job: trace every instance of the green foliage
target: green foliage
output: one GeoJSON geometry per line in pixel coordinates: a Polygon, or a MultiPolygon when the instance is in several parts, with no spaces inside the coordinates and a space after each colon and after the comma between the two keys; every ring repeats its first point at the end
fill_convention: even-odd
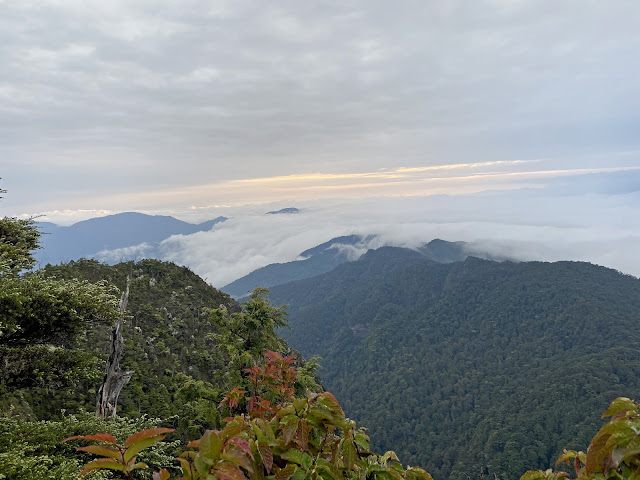
{"type": "MultiPolygon", "coordinates": [[[[78,435],[85,435],[97,431],[106,432],[122,440],[142,429],[156,428],[160,421],[141,418],[136,420],[121,418],[106,420],[97,419],[94,414],[83,413],[64,417],[57,421],[46,421],[32,422],[10,417],[0,418],[0,478],[6,480],[76,480],[83,464],[89,461],[93,455],[86,453],[76,454],[72,443],[61,443],[62,438],[78,435]]],[[[178,443],[174,441],[155,445],[139,454],[139,461],[145,462],[153,469],[157,469],[172,462],[178,443]]],[[[112,478],[111,473],[95,472],[84,477],[91,480],[100,480],[112,478]]],[[[138,478],[151,479],[151,471],[143,471],[138,478]]]]}
{"type": "Polygon", "coordinates": [[[107,433],[71,436],[65,439],[63,443],[79,439],[96,441],[100,443],[77,447],[76,450],[101,456],[102,458],[88,462],[78,476],[82,476],[92,471],[108,469],[120,472],[127,478],[133,478],[133,471],[149,468],[146,463],[137,461],[139,453],[164,439],[167,433],[171,433],[175,429],[165,428],[155,428],[139,431],[129,436],[120,446],[115,437],[107,433]]]}
{"type": "Polygon", "coordinates": [[[91,322],[114,320],[117,316],[117,290],[108,286],[103,282],[95,284],[77,280],[58,280],[54,278],[44,278],[38,274],[29,274],[21,277],[15,276],[4,277],[0,281],[0,311],[2,315],[2,323],[0,335],[0,344],[11,346],[39,344],[47,343],[54,344],[68,344],[89,326],[91,322]]]}
{"type": "Polygon", "coordinates": [[[6,217],[0,218],[0,274],[13,273],[19,273],[20,271],[32,268],[36,262],[32,254],[33,251],[39,248],[39,243],[40,235],[36,227],[34,219],[21,219],[6,217]]]}
{"type": "Polygon", "coordinates": [[[538,263],[498,263],[469,257],[468,261],[446,265],[425,261],[417,253],[401,249],[384,248],[367,254],[361,260],[339,266],[328,274],[270,289],[272,302],[289,304],[290,329],[279,333],[305,356],[322,356],[322,383],[337,396],[348,415],[369,428],[375,450],[394,449],[402,461],[425,466],[436,478],[472,478],[486,466],[489,477],[517,478],[528,469],[549,467],[565,447],[575,449],[583,447],[601,426],[596,417],[612,397],[640,395],[640,331],[637,327],[640,308],[640,280],[605,268],[578,262],[538,263]]]}
{"type": "Polygon", "coordinates": [[[238,371],[247,366],[254,364],[267,349],[278,350],[283,348],[285,344],[276,333],[277,328],[288,326],[284,307],[273,307],[266,296],[268,290],[264,288],[256,288],[242,305],[239,311],[231,312],[224,306],[211,312],[211,321],[219,327],[219,332],[211,335],[214,340],[226,350],[228,360],[238,371]]]}
{"type": "MultiPolygon", "coordinates": [[[[613,401],[603,417],[612,416],[611,420],[601,428],[591,441],[586,454],[572,450],[565,450],[556,462],[556,465],[562,464],[573,465],[574,478],[584,480],[603,480],[608,479],[627,480],[635,480],[640,479],[640,404],[627,398],[620,397],[613,401]]],[[[520,480],[556,480],[560,478],[571,478],[567,472],[549,470],[543,471],[529,471],[522,476],[520,480]]]]}
{"type": "MultiPolygon", "coordinates": [[[[242,361],[230,361],[228,346],[219,346],[228,324],[215,320],[218,308],[225,312],[222,320],[241,321],[250,341],[236,347],[251,347],[250,358],[259,358],[267,346],[281,346],[288,354],[293,352],[273,331],[284,322],[282,309],[272,307],[259,292],[242,307],[186,268],[155,260],[146,260],[109,266],[92,260],[80,260],[57,266],[47,266],[42,273],[45,278],[81,283],[104,281],[123,289],[128,275],[132,277],[128,307],[129,316],[123,325],[124,350],[121,368],[134,371],[133,377],[121,393],[118,415],[136,418],[141,415],[170,419],[169,425],[177,429],[176,436],[183,439],[200,437],[206,429],[220,427],[222,420],[216,407],[225,391],[236,383],[243,384],[242,361]]],[[[62,409],[74,412],[81,408],[88,410],[95,408],[95,392],[101,378],[100,373],[109,343],[109,326],[101,323],[93,323],[83,336],[71,345],[76,353],[83,352],[87,360],[84,379],[73,389],[54,392],[47,388],[33,388],[54,385],[45,381],[31,382],[28,390],[15,390],[22,385],[14,380],[10,394],[6,393],[4,402],[0,401],[0,409],[14,408],[29,418],[56,418],[62,409]]],[[[315,378],[316,361],[301,362],[300,391],[321,389],[315,378]]],[[[63,366],[64,358],[51,358],[51,365],[63,366]]],[[[61,380],[62,376],[52,375],[43,380],[61,380]]],[[[26,351],[15,351],[16,355],[29,355],[26,351]]],[[[60,354],[71,350],[58,349],[60,354]]]]}
{"type": "Polygon", "coordinates": [[[19,274],[23,270],[33,266],[32,250],[38,247],[39,234],[32,220],[21,220],[5,217],[0,220],[0,361],[0,394],[7,388],[17,388],[39,386],[54,388],[72,385],[81,378],[95,374],[95,363],[88,355],[61,348],[68,346],[94,322],[112,320],[117,314],[117,302],[114,290],[106,285],[75,281],[67,281],[44,277],[38,273],[19,274]]]}
{"type": "MultiPolygon", "coordinates": [[[[267,478],[278,480],[321,479],[325,480],[366,479],[397,480],[433,480],[427,472],[417,467],[404,469],[393,452],[378,455],[368,450],[368,437],[363,430],[356,428],[356,423],[346,418],[342,409],[333,395],[326,392],[318,394],[308,391],[305,396],[296,397],[294,385],[298,372],[292,367],[293,357],[267,351],[265,365],[246,369],[254,389],[250,392],[235,388],[228,392],[220,406],[232,411],[246,404],[246,413],[240,413],[226,419],[226,425],[220,430],[207,430],[199,440],[190,442],[178,458],[182,472],[178,480],[218,479],[223,480],[263,480],[267,478]]],[[[102,464],[95,461],[89,463],[85,468],[124,468],[105,459],[102,464]]],[[[163,480],[170,478],[170,472],[164,469],[154,475],[154,479],[163,480]]],[[[107,452],[95,452],[106,455],[127,457],[115,450],[107,452]]],[[[103,436],[94,436],[95,439],[111,439],[103,436]]]]}
{"type": "MultiPolygon", "coordinates": [[[[144,414],[163,418],[176,417],[174,426],[180,430],[180,435],[201,435],[205,426],[214,426],[220,423],[215,407],[225,386],[229,366],[224,354],[209,335],[218,332],[218,327],[210,321],[208,311],[223,305],[231,312],[241,309],[234,301],[209,285],[189,270],[171,263],[152,260],[123,263],[111,266],[92,260],[81,260],[57,266],[47,266],[42,274],[49,278],[95,282],[104,281],[123,289],[128,275],[132,278],[128,307],[128,316],[123,327],[124,346],[121,364],[122,370],[131,370],[135,373],[120,395],[119,415],[137,417],[144,414]]],[[[74,391],[48,396],[46,406],[41,401],[46,392],[31,401],[37,417],[46,418],[55,415],[61,409],[94,408],[97,382],[81,385],[74,391]]],[[[104,360],[109,342],[109,328],[96,323],[76,345],[80,349],[104,360]]]]}

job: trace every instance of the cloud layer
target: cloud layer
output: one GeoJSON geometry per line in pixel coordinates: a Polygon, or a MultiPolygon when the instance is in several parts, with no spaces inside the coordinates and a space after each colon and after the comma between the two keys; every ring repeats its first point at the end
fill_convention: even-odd
{"type": "Polygon", "coordinates": [[[103,259],[114,260],[139,256],[155,256],[189,266],[215,286],[222,286],[264,265],[295,260],[302,251],[341,235],[356,234],[378,234],[368,247],[375,248],[384,245],[415,247],[434,238],[470,242],[472,249],[523,260],[576,260],[593,262],[640,277],[640,259],[637,254],[640,243],[640,174],[619,173],[593,175],[574,178],[540,189],[505,190],[468,195],[443,195],[386,199],[354,200],[348,203],[306,206],[297,215],[250,215],[238,216],[216,226],[212,231],[186,236],[174,236],[157,246],[141,246],[126,251],[104,252],[103,259]],[[615,194],[598,192],[601,185],[621,183],[618,177],[627,176],[629,189],[615,194]]]}
{"type": "MultiPolygon", "coordinates": [[[[637,128],[640,97],[637,93],[640,5],[632,0],[589,2],[570,0],[493,0],[390,3],[376,0],[330,1],[185,0],[160,2],[148,0],[80,1],[68,0],[5,0],[0,2],[0,149],[3,184],[10,192],[3,206],[13,214],[86,209],[119,211],[167,208],[153,192],[175,191],[256,177],[262,178],[314,173],[345,174],[449,164],[545,158],[553,169],[596,168],[639,165],[639,155],[620,159],[619,154],[640,149],[637,128]]],[[[279,199],[302,200],[309,191],[280,191],[279,199]]],[[[313,191],[319,199],[327,192],[313,191]]]]}

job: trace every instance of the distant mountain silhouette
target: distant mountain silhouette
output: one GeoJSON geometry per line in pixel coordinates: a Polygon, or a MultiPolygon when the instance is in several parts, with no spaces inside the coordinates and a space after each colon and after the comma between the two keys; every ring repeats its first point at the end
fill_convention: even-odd
{"type": "MultiPolygon", "coordinates": [[[[331,271],[337,266],[343,263],[356,260],[369,249],[369,244],[374,240],[375,236],[364,237],[357,235],[349,235],[335,238],[305,251],[300,254],[300,260],[283,263],[276,263],[265,266],[250,273],[221,288],[222,291],[236,298],[241,298],[247,295],[256,287],[271,287],[309,278],[331,271]]],[[[439,239],[435,239],[419,248],[415,255],[442,263],[466,260],[468,254],[465,249],[467,245],[463,242],[449,242],[439,239]]]]}
{"type": "Polygon", "coordinates": [[[272,214],[294,214],[299,213],[300,209],[293,207],[288,207],[275,211],[270,211],[266,213],[267,215],[272,214]]]}
{"type": "Polygon", "coordinates": [[[42,248],[36,254],[36,258],[43,266],[49,263],[53,264],[85,257],[90,258],[102,250],[109,250],[137,245],[144,243],[158,243],[173,235],[187,235],[198,232],[210,230],[215,224],[225,221],[226,217],[221,217],[198,224],[193,224],[182,221],[170,216],[150,215],[134,212],[126,212],[108,216],[95,218],[76,223],[67,227],[62,227],[49,222],[37,222],[42,234],[42,248]]]}

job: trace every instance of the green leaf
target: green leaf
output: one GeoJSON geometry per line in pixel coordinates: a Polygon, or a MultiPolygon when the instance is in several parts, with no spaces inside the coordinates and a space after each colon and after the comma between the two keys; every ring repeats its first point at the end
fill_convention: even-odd
{"type": "Polygon", "coordinates": [[[124,445],[127,448],[136,443],[151,437],[173,432],[175,429],[165,428],[155,428],[151,429],[143,430],[132,435],[125,440],[124,445]]]}
{"type": "Polygon", "coordinates": [[[428,472],[421,468],[417,467],[412,467],[407,469],[405,476],[408,480],[433,480],[432,476],[428,472]]]}
{"type": "Polygon", "coordinates": [[[343,460],[345,468],[350,472],[353,468],[356,457],[356,450],[353,441],[347,439],[343,440],[342,450],[343,460]]]}
{"type": "Polygon", "coordinates": [[[341,471],[333,464],[323,459],[319,459],[325,461],[321,462],[318,462],[319,466],[317,467],[322,471],[326,472],[330,479],[337,480],[343,480],[344,477],[341,471]]]}
{"type": "Polygon", "coordinates": [[[198,473],[202,476],[206,475],[209,471],[212,465],[213,465],[213,461],[207,459],[199,454],[194,458],[193,463],[198,473]]]}
{"type": "Polygon", "coordinates": [[[340,418],[344,418],[344,412],[338,402],[334,395],[328,392],[325,392],[318,395],[316,401],[328,408],[329,410],[340,418]]]}
{"type": "Polygon", "coordinates": [[[148,468],[148,465],[147,464],[142,462],[138,462],[133,465],[127,466],[126,471],[129,472],[130,472],[137,469],[144,469],[148,468]]]}
{"type": "Polygon", "coordinates": [[[293,462],[301,466],[307,471],[313,464],[313,460],[310,455],[307,454],[296,449],[291,449],[281,454],[281,458],[290,462],[293,462]]]}
{"type": "Polygon", "coordinates": [[[288,480],[293,476],[297,469],[297,467],[293,464],[289,464],[284,468],[280,469],[275,475],[275,480],[288,480]]]}
{"type": "Polygon", "coordinates": [[[394,461],[399,462],[399,459],[394,451],[387,451],[381,458],[380,460],[381,464],[386,465],[389,460],[393,460],[394,461]]]}
{"type": "Polygon", "coordinates": [[[365,450],[369,450],[369,445],[368,441],[367,436],[361,433],[357,433],[355,436],[354,440],[357,445],[361,448],[365,450]]]}
{"type": "Polygon", "coordinates": [[[87,445],[89,446],[77,447],[76,450],[90,453],[120,460],[122,459],[122,455],[120,451],[116,448],[102,445],[87,445]]]}
{"type": "MultiPolygon", "coordinates": [[[[623,453],[622,462],[629,462],[633,457],[640,456],[640,436],[636,436],[627,446],[623,453]]],[[[640,458],[637,459],[640,460],[640,458]]]]}
{"type": "Polygon", "coordinates": [[[624,413],[627,411],[632,411],[637,414],[638,410],[638,405],[630,399],[625,397],[618,397],[611,403],[609,407],[602,416],[602,418],[609,416],[615,416],[619,414],[624,413]]]}
{"type": "Polygon", "coordinates": [[[586,466],[586,474],[589,475],[596,472],[603,460],[609,452],[604,447],[610,435],[598,433],[594,438],[589,446],[587,453],[586,466]]]}
{"type": "Polygon", "coordinates": [[[187,478],[187,479],[191,479],[193,471],[193,467],[192,465],[187,459],[178,457],[176,459],[181,465],[183,476],[187,478]]]}
{"type": "Polygon", "coordinates": [[[141,451],[158,442],[164,439],[166,437],[163,435],[148,438],[138,441],[132,445],[126,450],[124,454],[124,458],[125,462],[128,462],[141,451]]]}
{"type": "Polygon", "coordinates": [[[207,430],[202,437],[200,443],[199,451],[202,456],[215,462],[219,457],[223,446],[223,442],[215,432],[211,430],[207,430]]]}
{"type": "Polygon", "coordinates": [[[82,471],[79,476],[82,476],[89,472],[93,470],[102,469],[109,469],[124,472],[126,471],[126,466],[112,459],[108,458],[103,458],[101,459],[95,460],[85,465],[82,471]]]}
{"type": "Polygon", "coordinates": [[[234,419],[225,426],[221,433],[221,436],[225,441],[236,436],[245,430],[245,425],[238,419],[234,419]]]}
{"type": "Polygon", "coordinates": [[[528,471],[520,477],[520,480],[545,480],[545,476],[544,472],[540,470],[535,470],[537,471],[528,471]]]}

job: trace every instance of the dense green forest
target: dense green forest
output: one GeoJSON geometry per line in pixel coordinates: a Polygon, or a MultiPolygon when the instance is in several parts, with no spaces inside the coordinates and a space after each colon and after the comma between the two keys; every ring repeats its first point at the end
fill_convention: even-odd
{"type": "Polygon", "coordinates": [[[280,332],[302,354],[322,356],[320,375],[327,389],[338,396],[347,414],[369,428],[375,449],[393,448],[403,462],[422,465],[437,478],[463,478],[483,472],[503,478],[517,478],[527,469],[549,467],[564,448],[584,448],[602,423],[598,417],[612,399],[621,395],[640,396],[640,279],[586,263],[496,262],[469,257],[466,261],[446,264],[432,262],[416,251],[387,247],[371,251],[358,261],[341,265],[328,274],[272,288],[271,301],[289,304],[291,329],[280,332]]]}
{"type": "MultiPolygon", "coordinates": [[[[35,263],[32,253],[38,246],[39,234],[32,220],[4,218],[0,221],[0,428],[3,434],[0,444],[0,479],[75,479],[85,458],[74,455],[71,447],[60,443],[64,437],[106,431],[122,437],[144,428],[169,427],[176,430],[171,442],[156,446],[143,457],[150,466],[171,464],[181,441],[199,436],[208,428],[220,427],[223,415],[217,407],[228,389],[246,381],[243,369],[258,362],[267,349],[295,353],[275,333],[275,328],[286,325],[285,311],[272,307],[259,289],[240,305],[185,268],[153,260],[107,266],[89,259],[29,272],[35,263]],[[124,348],[121,368],[134,374],[121,392],[118,403],[118,418],[102,420],[95,416],[97,388],[102,382],[106,359],[111,343],[111,326],[118,315],[118,298],[128,276],[131,280],[123,330],[124,348]]],[[[314,364],[301,360],[297,389],[320,389],[313,374],[314,364]]],[[[92,478],[113,478],[97,472],[92,478]]],[[[144,473],[141,478],[152,478],[144,473]]]]}
{"type": "MultiPolygon", "coordinates": [[[[640,280],[586,263],[499,263],[472,257],[456,262],[461,245],[433,244],[449,263],[431,261],[434,251],[383,247],[326,274],[274,288],[271,297],[275,303],[290,302],[293,322],[290,333],[285,308],[273,306],[259,288],[241,305],[185,268],[152,259],[109,266],[88,259],[32,271],[39,235],[32,220],[0,219],[0,441],[0,477],[8,480],[73,479],[81,469],[93,480],[114,478],[113,469],[128,478],[180,479],[261,480],[349,479],[432,480],[426,470],[401,465],[423,465],[437,478],[517,478],[528,469],[549,467],[564,448],[585,448],[602,423],[597,416],[615,396],[640,394],[640,340],[637,326],[640,303],[640,280]],[[118,399],[117,418],[95,417],[97,387],[101,384],[114,322],[124,321],[122,369],[133,373],[118,399]],[[322,378],[352,418],[369,428],[370,437],[345,415],[335,396],[323,391],[315,375],[316,362],[305,362],[276,332],[277,328],[306,355],[324,355],[322,378]],[[80,440],[103,443],[77,447],[80,440]],[[180,454],[181,471],[173,459],[180,454]],[[398,450],[381,455],[373,451],[398,450]]],[[[561,457],[575,462],[576,475],[636,475],[639,416],[637,403],[618,398],[608,412],[614,419],[597,434],[587,454],[569,451],[561,457]]],[[[527,472],[528,480],[556,480],[561,472],[527,472]]]]}

